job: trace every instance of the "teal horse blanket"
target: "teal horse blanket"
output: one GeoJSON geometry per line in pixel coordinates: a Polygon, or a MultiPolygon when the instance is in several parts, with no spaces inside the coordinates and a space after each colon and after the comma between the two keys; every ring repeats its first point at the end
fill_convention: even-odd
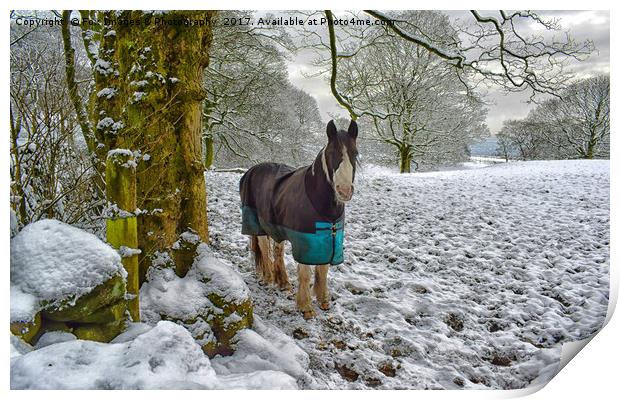
{"type": "Polygon", "coordinates": [[[240,193],[242,209],[242,233],[248,235],[268,235],[277,242],[287,240],[291,243],[294,259],[299,263],[310,265],[330,264],[335,265],[343,263],[344,219],[344,212],[334,220],[327,219],[318,213],[306,193],[305,176],[309,171],[310,166],[298,169],[283,164],[271,163],[263,163],[250,168],[240,180],[240,193]]]}

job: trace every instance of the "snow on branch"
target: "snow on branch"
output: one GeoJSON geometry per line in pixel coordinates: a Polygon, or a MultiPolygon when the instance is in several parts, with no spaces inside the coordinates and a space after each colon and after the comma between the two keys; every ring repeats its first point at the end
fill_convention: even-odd
{"type": "Polygon", "coordinates": [[[375,10],[364,10],[368,14],[388,24],[386,29],[406,40],[414,43],[453,65],[464,82],[462,75],[467,75],[470,81],[485,81],[496,85],[507,91],[523,91],[529,88],[532,92],[531,101],[536,94],[550,94],[557,97],[559,92],[570,78],[564,68],[569,59],[581,61],[595,50],[592,41],[577,42],[568,33],[564,33],[563,41],[545,34],[562,30],[557,20],[545,20],[533,12],[527,11],[519,11],[509,14],[502,10],[499,11],[499,17],[485,16],[474,10],[470,11],[474,21],[467,26],[458,29],[459,39],[450,45],[455,45],[457,49],[449,49],[424,34],[424,27],[415,27],[421,32],[415,33],[403,28],[401,22],[375,10]],[[519,32],[527,20],[540,27],[543,33],[527,37],[519,32]]]}
{"type": "Polygon", "coordinates": [[[391,29],[402,38],[415,43],[442,58],[452,61],[456,61],[455,65],[459,68],[463,68],[463,63],[465,62],[465,58],[462,54],[438,47],[431,41],[423,37],[404,30],[394,23],[395,21],[379,11],[369,10],[365,10],[366,13],[382,21],[386,22],[391,29]]]}

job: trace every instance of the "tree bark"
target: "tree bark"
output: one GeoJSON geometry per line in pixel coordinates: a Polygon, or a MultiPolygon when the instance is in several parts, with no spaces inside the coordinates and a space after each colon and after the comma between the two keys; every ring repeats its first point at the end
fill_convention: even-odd
{"type": "Polygon", "coordinates": [[[207,134],[204,139],[205,143],[205,161],[204,163],[205,169],[209,169],[212,167],[214,159],[214,145],[213,138],[212,134],[207,134]]]}
{"type": "MultiPolygon", "coordinates": [[[[205,95],[203,88],[203,70],[208,64],[208,52],[211,44],[213,11],[176,11],[164,13],[163,18],[170,21],[188,19],[206,22],[201,26],[186,26],[182,24],[103,25],[102,40],[95,72],[97,96],[96,103],[96,135],[100,143],[97,150],[102,153],[119,147],[138,152],[140,159],[136,168],[137,206],[141,211],[137,217],[138,246],[142,252],[140,256],[140,283],[145,280],[146,274],[154,259],[161,259],[162,253],[167,252],[177,265],[177,272],[181,275],[192,266],[196,246],[179,245],[183,233],[190,232],[204,242],[208,242],[207,208],[201,140],[201,103],[205,95]]],[[[153,16],[141,11],[123,11],[120,16],[112,12],[102,13],[109,21],[123,19],[143,21],[153,16]]]]}
{"type": "Polygon", "coordinates": [[[26,200],[22,185],[20,158],[18,147],[18,136],[21,129],[21,123],[14,120],[12,108],[10,111],[10,122],[11,144],[11,154],[14,159],[14,176],[11,177],[15,184],[13,186],[16,193],[19,198],[18,203],[17,211],[19,223],[25,225],[28,221],[26,209],[26,200]]]}
{"type": "Polygon", "coordinates": [[[593,159],[597,148],[598,142],[595,129],[591,129],[591,132],[589,140],[587,146],[586,157],[584,158],[589,159],[593,159]]]}
{"type": "Polygon", "coordinates": [[[399,147],[400,161],[400,173],[410,173],[411,171],[411,160],[412,156],[411,155],[410,149],[408,146],[404,146],[400,148],[399,147]]]}
{"type": "Polygon", "coordinates": [[[86,143],[90,159],[94,168],[93,183],[99,199],[104,197],[105,184],[104,180],[105,168],[105,159],[96,150],[96,140],[83,100],[79,95],[75,72],[75,51],[71,42],[70,23],[71,10],[65,10],[62,15],[63,17],[63,23],[61,30],[65,59],[65,74],[69,97],[74,107],[82,135],[86,143]]]}
{"type": "Polygon", "coordinates": [[[63,24],[61,29],[62,35],[65,58],[65,72],[67,83],[69,97],[75,109],[78,122],[80,127],[89,151],[94,154],[95,146],[95,139],[92,133],[87,114],[82,100],[79,95],[75,74],[75,51],[71,43],[70,25],[70,21],[71,10],[65,10],[62,15],[63,17],[63,24]]]}

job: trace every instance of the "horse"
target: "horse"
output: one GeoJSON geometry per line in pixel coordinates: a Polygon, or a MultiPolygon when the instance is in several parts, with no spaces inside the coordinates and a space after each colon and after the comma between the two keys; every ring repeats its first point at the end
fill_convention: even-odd
{"type": "Polygon", "coordinates": [[[327,125],[326,131],[328,140],[311,165],[296,169],[287,165],[272,162],[255,165],[245,172],[239,183],[242,217],[242,234],[250,235],[250,250],[253,254],[258,280],[264,284],[275,284],[282,290],[292,292],[292,287],[289,281],[284,260],[284,240],[289,241],[292,247],[293,257],[297,263],[298,289],[295,296],[297,308],[306,320],[315,317],[316,313],[312,305],[311,288],[312,266],[315,265],[314,293],[320,308],[327,311],[330,307],[327,280],[329,266],[341,264],[345,260],[343,254],[345,203],[353,199],[354,183],[358,153],[356,145],[358,127],[355,121],[351,121],[347,131],[337,129],[332,119],[327,125]]]}

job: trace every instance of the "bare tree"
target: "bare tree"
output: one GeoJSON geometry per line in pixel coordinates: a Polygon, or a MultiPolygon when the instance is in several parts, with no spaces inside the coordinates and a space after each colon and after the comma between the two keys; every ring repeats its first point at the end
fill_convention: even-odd
{"type": "Polygon", "coordinates": [[[507,163],[515,151],[513,144],[509,137],[503,132],[501,132],[496,135],[497,141],[496,155],[500,156],[504,158],[507,163]]]}
{"type": "Polygon", "coordinates": [[[609,76],[603,75],[579,81],[573,83],[564,91],[560,92],[561,98],[549,99],[541,103],[529,113],[525,119],[506,121],[500,133],[501,137],[512,147],[516,148],[522,159],[548,159],[583,158],[588,159],[609,157],[610,129],[610,117],[609,76]]]}
{"type": "MultiPolygon", "coordinates": [[[[250,142],[269,140],[266,132],[259,130],[255,123],[243,123],[251,120],[250,116],[257,117],[255,110],[270,97],[282,92],[287,83],[286,70],[283,56],[270,38],[264,36],[247,25],[226,26],[222,24],[216,24],[213,30],[214,44],[210,52],[211,62],[205,74],[205,89],[207,93],[203,111],[204,120],[202,133],[205,150],[205,168],[211,168],[215,153],[214,144],[225,147],[227,151],[240,158],[251,159],[250,142]]],[[[249,17],[250,12],[225,11],[220,19],[249,17]]]]}
{"type": "Polygon", "coordinates": [[[261,160],[268,160],[295,165],[302,165],[309,162],[316,154],[319,149],[320,140],[315,140],[316,136],[322,132],[321,119],[316,101],[313,97],[303,91],[292,86],[286,79],[278,85],[278,90],[271,90],[244,113],[230,116],[232,124],[251,132],[259,132],[260,136],[240,133],[235,136],[235,143],[240,147],[241,151],[231,151],[221,138],[224,135],[235,135],[238,131],[229,129],[224,124],[214,126],[215,155],[218,167],[226,167],[249,166],[261,160]]]}
{"type": "MultiPolygon", "coordinates": [[[[464,156],[468,144],[477,137],[487,134],[488,130],[484,124],[486,112],[479,97],[467,92],[451,69],[435,54],[416,44],[393,37],[384,37],[382,41],[370,40],[368,45],[356,50],[356,56],[341,56],[340,64],[339,86],[347,95],[347,101],[355,110],[365,110],[360,113],[374,127],[372,137],[396,147],[401,172],[410,172],[412,160],[429,164],[440,160],[447,161],[464,156]]],[[[452,29],[446,16],[436,12],[426,11],[422,12],[403,12],[398,14],[399,20],[412,20],[419,26],[431,27],[436,36],[449,35],[452,29]]],[[[375,29],[374,35],[385,35],[380,29],[375,29]]]]}
{"type": "MultiPolygon", "coordinates": [[[[216,155],[220,166],[237,166],[255,163],[263,158],[297,165],[308,158],[308,136],[314,130],[319,131],[317,123],[320,118],[315,100],[306,93],[292,86],[289,82],[285,63],[286,55],[282,49],[290,50],[291,44],[286,32],[277,28],[262,31],[249,25],[231,26],[215,25],[214,30],[214,44],[211,50],[211,61],[205,75],[205,88],[207,95],[204,104],[203,136],[205,151],[205,167],[211,167],[216,155]]],[[[220,19],[250,17],[250,12],[226,11],[220,19]]]]}
{"type": "Polygon", "coordinates": [[[541,134],[539,125],[527,119],[525,120],[510,120],[504,121],[502,128],[498,135],[503,146],[503,156],[509,157],[508,149],[513,148],[521,160],[528,160],[552,158],[556,158],[550,148],[548,142],[546,142],[541,134]]]}
{"type": "Polygon", "coordinates": [[[539,129],[545,140],[559,149],[565,157],[576,157],[589,159],[596,158],[609,157],[610,121],[610,81],[608,75],[603,75],[572,83],[561,95],[561,99],[551,99],[541,104],[532,113],[528,119],[537,123],[539,129]]]}

